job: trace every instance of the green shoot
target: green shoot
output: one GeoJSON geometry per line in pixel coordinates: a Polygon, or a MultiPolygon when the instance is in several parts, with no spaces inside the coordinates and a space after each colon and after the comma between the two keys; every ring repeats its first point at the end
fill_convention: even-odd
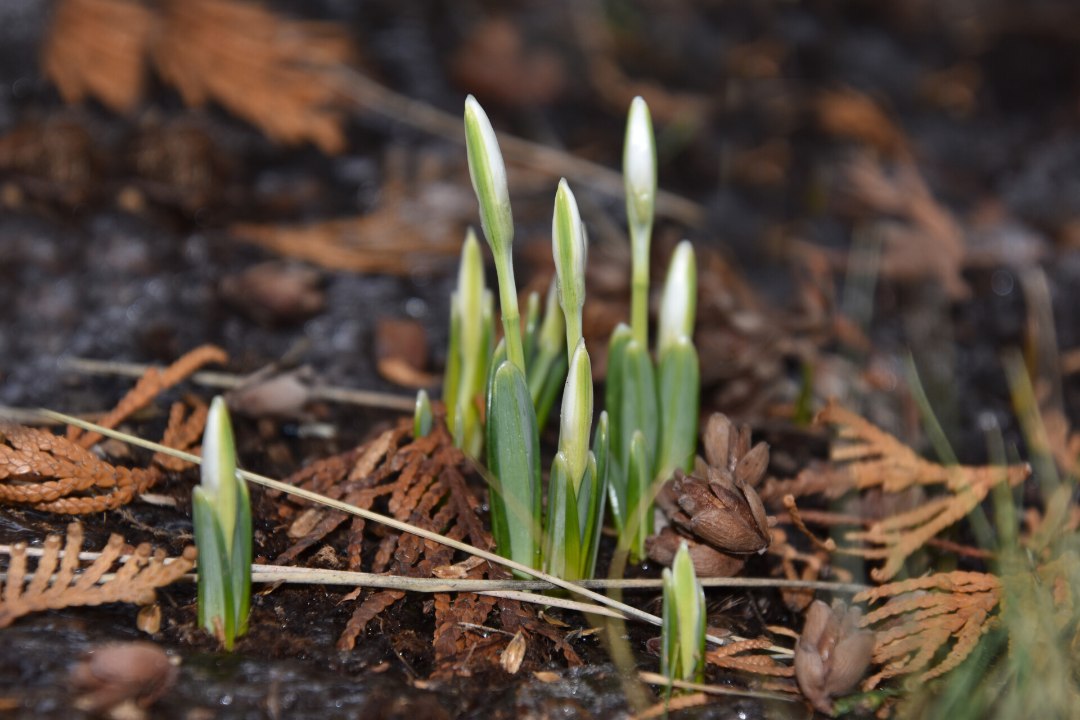
{"type": "Polygon", "coordinates": [[[656,354],[658,366],[657,380],[660,411],[660,432],[654,476],[659,481],[666,480],[677,469],[691,471],[697,444],[700,385],[700,373],[698,356],[692,338],[695,321],[696,293],[696,263],[692,245],[684,240],[677,247],[670,263],[663,293],[660,312],[656,354]]]}
{"type": "Polygon", "coordinates": [[[663,597],[661,655],[661,673],[670,679],[688,682],[702,682],[704,673],[706,626],[706,608],[703,588],[697,580],[686,543],[682,542],[671,567],[662,572],[663,586],[663,597]]]}
{"type": "Polygon", "coordinates": [[[483,229],[494,257],[499,286],[501,311],[508,358],[522,373],[526,372],[521,333],[516,284],[512,261],[512,245],[514,230],[505,166],[495,133],[486,114],[472,95],[466,99],[464,120],[468,161],[471,179],[479,204],[483,229]]]}
{"type": "Polygon", "coordinates": [[[456,445],[474,458],[480,454],[483,442],[483,432],[478,404],[484,390],[493,338],[493,299],[484,282],[483,265],[479,243],[473,231],[469,229],[462,249],[457,288],[451,297],[450,343],[445,377],[443,398],[447,411],[447,425],[456,445]]]}
{"type": "Polygon", "coordinates": [[[198,571],[198,620],[200,625],[218,639],[227,650],[232,650],[236,638],[246,633],[250,603],[252,536],[250,503],[246,483],[237,476],[234,437],[225,402],[221,397],[215,397],[210,407],[203,439],[203,462],[201,466],[201,483],[193,491],[194,535],[199,552],[198,571]]]}
{"type": "Polygon", "coordinates": [[[529,567],[540,567],[539,535],[541,506],[539,434],[532,401],[524,374],[510,360],[499,360],[491,376],[488,395],[487,440],[487,465],[490,472],[491,510],[493,533],[499,553],[529,567]]]}
{"type": "Polygon", "coordinates": [[[648,314],[649,256],[657,183],[656,150],[650,112],[644,100],[639,96],[632,101],[628,116],[624,147],[623,162],[627,212],[632,252],[632,288],[631,325],[635,339],[643,346],[648,345],[648,314]]]}
{"type": "Polygon", "coordinates": [[[413,436],[415,440],[430,433],[433,422],[433,416],[431,404],[428,394],[424,388],[418,391],[415,407],[414,416],[413,436]]]}

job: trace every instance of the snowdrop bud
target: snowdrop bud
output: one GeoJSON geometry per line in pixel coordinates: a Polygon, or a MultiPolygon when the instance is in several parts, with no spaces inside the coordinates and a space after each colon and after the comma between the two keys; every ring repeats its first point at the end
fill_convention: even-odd
{"type": "Polygon", "coordinates": [[[657,355],[662,355],[665,350],[681,338],[692,339],[695,320],[697,285],[696,261],[693,247],[689,241],[683,240],[677,247],[670,262],[661,302],[657,343],[657,355]]]}
{"type": "Polygon", "coordinates": [[[479,202],[483,230],[496,257],[509,252],[513,236],[513,223],[505,167],[495,133],[485,112],[473,96],[469,95],[466,101],[464,117],[468,162],[472,183],[479,202]]]}
{"type": "Polygon", "coordinates": [[[237,487],[235,445],[232,427],[225,401],[220,395],[213,399],[209,409],[203,437],[200,487],[209,497],[218,519],[227,550],[231,550],[238,509],[238,496],[237,487]]]}
{"type": "Polygon", "coordinates": [[[652,227],[653,216],[657,183],[657,166],[655,142],[651,118],[648,107],[644,99],[639,96],[632,101],[628,115],[623,158],[623,168],[627,199],[627,213],[631,226],[652,227]]]}
{"type": "MultiPolygon", "coordinates": [[[[575,327],[580,331],[580,319],[585,297],[585,267],[586,251],[583,227],[575,197],[564,178],[559,184],[556,196],[552,225],[553,253],[558,281],[560,303],[565,316],[576,321],[575,327]]],[[[568,337],[571,350],[580,336],[568,337]]]]}
{"type": "Polygon", "coordinates": [[[480,352],[483,332],[482,304],[485,288],[482,258],[479,243],[472,228],[469,228],[463,245],[458,275],[458,291],[462,338],[462,350],[466,357],[480,352]]]}
{"type": "Polygon", "coordinates": [[[593,390],[590,358],[583,339],[578,342],[571,359],[564,389],[563,401],[560,422],[559,451],[565,456],[567,468],[576,493],[587,468],[589,452],[589,437],[593,412],[593,390]]]}

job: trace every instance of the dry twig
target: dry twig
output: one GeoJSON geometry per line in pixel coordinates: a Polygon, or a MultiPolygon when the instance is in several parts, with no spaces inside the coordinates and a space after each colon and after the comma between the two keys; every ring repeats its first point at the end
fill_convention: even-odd
{"type": "Polygon", "coordinates": [[[945,529],[962,519],[984,499],[992,487],[1002,481],[1016,487],[1030,475],[1030,465],[1021,464],[1004,467],[988,466],[945,466],[922,459],[913,450],[859,416],[832,402],[818,415],[817,422],[838,425],[840,442],[834,445],[830,453],[831,464],[805,470],[794,482],[773,484],[769,490],[774,494],[781,490],[797,495],[813,492],[826,492],[832,496],[846,491],[878,488],[887,493],[898,493],[915,486],[940,486],[946,493],[910,509],[872,523],[868,529],[847,532],[846,539],[870,545],[868,547],[843,549],[869,559],[884,559],[884,565],[871,571],[874,580],[885,581],[897,575],[907,558],[945,529]]]}

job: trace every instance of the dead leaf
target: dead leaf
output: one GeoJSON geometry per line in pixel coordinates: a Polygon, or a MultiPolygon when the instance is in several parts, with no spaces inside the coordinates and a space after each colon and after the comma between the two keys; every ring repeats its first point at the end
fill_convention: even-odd
{"type": "Polygon", "coordinates": [[[511,640],[500,656],[500,664],[506,672],[512,675],[517,673],[524,659],[527,648],[527,643],[521,631],[518,631],[511,640]]]}

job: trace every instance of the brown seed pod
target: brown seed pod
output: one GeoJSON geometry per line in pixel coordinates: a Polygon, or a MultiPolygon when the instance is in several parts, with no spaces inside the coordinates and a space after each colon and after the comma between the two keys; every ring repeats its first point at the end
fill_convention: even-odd
{"type": "Polygon", "coordinates": [[[816,710],[832,715],[832,697],[849,692],[863,676],[870,662],[875,641],[873,632],[858,628],[862,612],[857,608],[848,609],[842,602],[838,602],[831,608],[824,601],[815,600],[807,612],[803,630],[795,648],[794,666],[799,687],[816,710]]]}
{"type": "Polygon", "coordinates": [[[71,684],[78,694],[76,705],[82,710],[95,713],[104,712],[131,700],[138,708],[147,708],[168,691],[175,682],[179,672],[172,659],[158,645],[147,642],[131,642],[104,644],[91,649],[81,661],[72,668],[70,675],[71,684]]]}

